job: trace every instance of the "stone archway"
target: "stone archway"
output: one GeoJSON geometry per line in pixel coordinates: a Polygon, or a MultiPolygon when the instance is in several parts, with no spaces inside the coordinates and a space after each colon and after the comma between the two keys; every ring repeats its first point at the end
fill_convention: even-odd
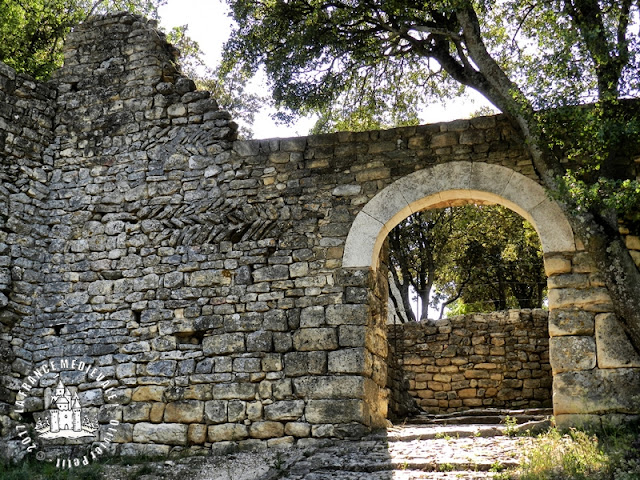
{"type": "MultiPolygon", "coordinates": [[[[356,216],[346,240],[343,258],[343,268],[370,269],[374,274],[378,268],[379,255],[386,236],[397,224],[412,213],[429,208],[438,208],[464,201],[501,204],[511,209],[532,223],[540,236],[549,288],[549,354],[553,377],[553,407],[557,423],[562,426],[599,422],[608,416],[637,410],[635,396],[629,393],[629,378],[637,376],[640,357],[629,354],[628,341],[622,338],[606,287],[597,281],[597,273],[590,264],[588,255],[581,250],[567,219],[557,204],[547,196],[540,184],[530,178],[503,166],[474,162],[460,161],[441,164],[414,172],[392,183],[370,200],[356,216]]],[[[380,328],[379,320],[374,328],[380,328]]]]}
{"type": "Polygon", "coordinates": [[[451,201],[466,200],[501,204],[511,209],[532,223],[540,236],[544,254],[574,253],[576,249],[573,233],[569,223],[557,204],[548,198],[543,188],[535,181],[506,167],[484,163],[452,162],[417,171],[394,182],[369,201],[356,217],[346,241],[342,267],[369,267],[376,269],[377,258],[386,236],[398,223],[411,214],[427,208],[435,208],[448,205],[451,201]]]}

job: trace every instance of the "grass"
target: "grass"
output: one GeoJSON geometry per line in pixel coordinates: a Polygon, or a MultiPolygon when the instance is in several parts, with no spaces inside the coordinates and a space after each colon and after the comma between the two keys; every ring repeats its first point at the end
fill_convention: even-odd
{"type": "Polygon", "coordinates": [[[637,426],[608,428],[601,432],[597,433],[572,429],[564,433],[554,428],[543,434],[532,438],[520,466],[514,471],[502,472],[498,478],[504,480],[508,479],[529,480],[640,480],[640,453],[639,432],[637,426]]]}
{"type": "Polygon", "coordinates": [[[69,469],[56,468],[54,464],[33,460],[29,460],[16,465],[11,465],[0,463],[0,480],[37,480],[41,479],[54,480],[101,480],[101,476],[102,466],[96,462],[85,466],[69,469]]]}

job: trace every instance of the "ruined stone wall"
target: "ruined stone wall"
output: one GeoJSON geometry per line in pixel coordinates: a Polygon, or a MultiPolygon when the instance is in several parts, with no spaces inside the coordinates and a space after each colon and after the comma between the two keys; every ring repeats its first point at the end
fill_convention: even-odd
{"type": "MultiPolygon", "coordinates": [[[[65,384],[77,391],[83,407],[101,423],[101,437],[117,445],[117,454],[161,454],[180,449],[202,450],[216,443],[223,446],[311,442],[318,438],[359,435],[386,422],[387,347],[384,328],[387,288],[383,268],[343,267],[346,240],[356,217],[374,197],[398,179],[455,163],[500,165],[514,177],[537,181],[524,144],[504,117],[498,116],[373,132],[336,134],[284,139],[237,141],[231,117],[175,68],[175,52],[150,21],[124,14],[94,19],[71,33],[65,51],[65,65],[46,86],[0,69],[2,144],[0,202],[0,304],[2,363],[0,390],[0,418],[3,436],[11,436],[21,419],[9,411],[17,405],[24,408],[23,422],[44,414],[56,372],[37,379],[33,372],[64,358],[89,367],[59,372],[65,384]],[[120,424],[109,434],[111,420],[120,424]]],[[[572,392],[567,382],[582,375],[590,386],[609,364],[612,392],[639,370],[600,360],[594,374],[593,353],[599,333],[616,328],[603,290],[583,253],[559,253],[544,256],[553,302],[559,307],[551,313],[551,364],[564,381],[560,397],[572,392]],[[559,353],[570,348],[569,362],[559,353]]],[[[563,413],[600,412],[602,404],[585,405],[574,402],[563,413]]],[[[632,410],[633,399],[603,408],[632,410]]],[[[439,179],[443,192],[454,177],[446,171],[439,179]]],[[[456,204],[456,192],[441,197],[442,205],[456,204]]]]}
{"type": "Polygon", "coordinates": [[[542,310],[513,311],[461,316],[429,323],[407,323],[387,326],[390,351],[389,367],[394,370],[388,377],[394,381],[390,386],[393,397],[390,407],[399,417],[406,411],[406,399],[402,396],[407,392],[421,409],[429,413],[442,413],[479,408],[527,408],[550,407],[552,378],[549,357],[548,313],[542,310]]]}
{"type": "Polygon", "coordinates": [[[24,318],[34,314],[33,298],[42,291],[40,267],[49,241],[49,233],[42,219],[42,208],[48,196],[49,190],[47,180],[52,167],[52,158],[48,149],[53,137],[54,106],[55,90],[46,85],[40,84],[0,63],[0,358],[0,374],[4,381],[0,382],[0,415],[7,415],[9,402],[14,399],[13,391],[18,381],[11,376],[11,365],[17,355],[26,354],[21,341],[11,335],[12,328],[24,318]]]}

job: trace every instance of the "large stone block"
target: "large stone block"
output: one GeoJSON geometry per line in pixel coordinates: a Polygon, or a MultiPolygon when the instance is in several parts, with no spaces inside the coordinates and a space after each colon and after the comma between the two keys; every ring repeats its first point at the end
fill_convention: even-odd
{"type": "Polygon", "coordinates": [[[203,338],[202,345],[203,353],[206,355],[221,355],[233,353],[240,353],[245,352],[245,334],[239,332],[235,333],[231,333],[219,334],[203,338]]]}
{"type": "Polygon", "coordinates": [[[365,350],[362,348],[350,348],[348,349],[342,349],[328,353],[328,369],[330,373],[350,373],[354,374],[363,373],[365,370],[365,350]]]}
{"type": "Polygon", "coordinates": [[[133,434],[133,438],[134,442],[143,443],[156,443],[170,445],[186,445],[188,428],[187,424],[178,424],[164,423],[160,424],[144,423],[138,423],[134,425],[133,434]]]}
{"type": "Polygon", "coordinates": [[[242,424],[230,423],[225,423],[227,424],[214,425],[208,426],[208,439],[210,442],[233,441],[245,440],[249,435],[247,426],[242,424]]]}
{"type": "Polygon", "coordinates": [[[363,400],[310,400],[305,409],[305,417],[307,421],[312,424],[324,424],[347,423],[356,422],[365,423],[365,406],[363,400]]]}
{"type": "Polygon", "coordinates": [[[640,356],[634,349],[624,331],[623,327],[620,322],[613,313],[596,314],[595,321],[595,333],[597,349],[598,365],[599,368],[611,368],[640,367],[640,356]]]}
{"type": "Polygon", "coordinates": [[[330,325],[366,325],[369,317],[368,305],[364,304],[345,304],[343,305],[331,305],[326,308],[326,322],[330,325]]]}
{"type": "Polygon", "coordinates": [[[204,407],[204,402],[196,400],[185,400],[183,401],[171,402],[166,405],[164,412],[164,421],[171,423],[199,423],[203,421],[204,407]]]}
{"type": "Polygon", "coordinates": [[[550,289],[548,297],[550,309],[565,309],[578,308],[594,312],[607,312],[612,310],[612,306],[611,299],[606,288],[589,288],[585,289],[567,288],[556,288],[550,289]]]}
{"type": "Polygon", "coordinates": [[[361,398],[364,394],[364,378],[359,376],[308,376],[293,379],[294,391],[303,398],[316,399],[361,398]]]}
{"type": "Polygon", "coordinates": [[[218,424],[227,422],[227,400],[212,400],[205,402],[204,408],[205,420],[209,423],[213,423],[218,424]]]}
{"type": "Polygon", "coordinates": [[[620,413],[637,414],[640,410],[640,369],[628,368],[618,369],[595,369],[588,371],[564,372],[554,376],[553,389],[554,414],[589,414],[620,413]]]}
{"type": "Polygon", "coordinates": [[[149,386],[142,386],[135,389],[132,396],[132,400],[135,402],[139,402],[152,401],[158,402],[162,401],[163,394],[166,388],[161,386],[147,385],[149,386]]]}
{"type": "Polygon", "coordinates": [[[249,429],[249,433],[250,437],[255,438],[263,439],[281,437],[284,433],[284,424],[279,422],[271,421],[263,421],[261,422],[256,422],[250,425],[249,429]]]}
{"type": "Polygon", "coordinates": [[[593,369],[596,365],[596,349],[595,338],[588,336],[564,336],[550,338],[549,350],[550,363],[554,374],[569,371],[588,370],[593,369]]]}
{"type": "Polygon", "coordinates": [[[549,334],[551,337],[569,335],[593,335],[595,322],[595,313],[582,310],[568,309],[570,310],[563,310],[554,309],[549,314],[549,334]]]}
{"type": "Polygon", "coordinates": [[[303,415],[305,405],[303,400],[291,400],[289,401],[278,401],[264,407],[264,412],[266,420],[281,421],[294,421],[299,419],[303,415]]]}
{"type": "Polygon", "coordinates": [[[187,281],[187,285],[193,287],[209,287],[221,285],[231,285],[232,274],[227,270],[201,270],[190,273],[187,281]]]}
{"type": "Polygon", "coordinates": [[[332,328],[301,328],[294,333],[293,338],[293,344],[295,349],[300,351],[334,350],[338,348],[338,339],[336,329],[332,328]]]}

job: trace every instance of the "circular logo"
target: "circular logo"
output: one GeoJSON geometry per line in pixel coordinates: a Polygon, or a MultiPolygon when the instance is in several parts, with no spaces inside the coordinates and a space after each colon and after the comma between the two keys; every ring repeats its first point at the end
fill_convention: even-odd
{"type": "Polygon", "coordinates": [[[88,407],[82,403],[93,403],[89,397],[102,397],[105,401],[117,399],[117,393],[112,383],[99,368],[75,358],[50,359],[50,360],[32,371],[23,382],[17,395],[14,412],[23,415],[28,407],[29,400],[35,390],[44,392],[44,410],[33,414],[35,422],[35,430],[19,423],[16,428],[18,437],[28,453],[34,453],[37,459],[53,462],[59,468],[74,468],[95,461],[106,452],[116,433],[119,423],[118,419],[110,419],[101,436],[97,415],[97,408],[88,407]],[[52,457],[45,452],[46,446],[52,443],[57,445],[64,444],[66,439],[74,440],[82,438],[92,442],[87,454],[77,457],[52,457]],[[87,383],[94,382],[94,388],[78,394],[78,388],[70,385],[80,383],[80,377],[87,383]]]}

